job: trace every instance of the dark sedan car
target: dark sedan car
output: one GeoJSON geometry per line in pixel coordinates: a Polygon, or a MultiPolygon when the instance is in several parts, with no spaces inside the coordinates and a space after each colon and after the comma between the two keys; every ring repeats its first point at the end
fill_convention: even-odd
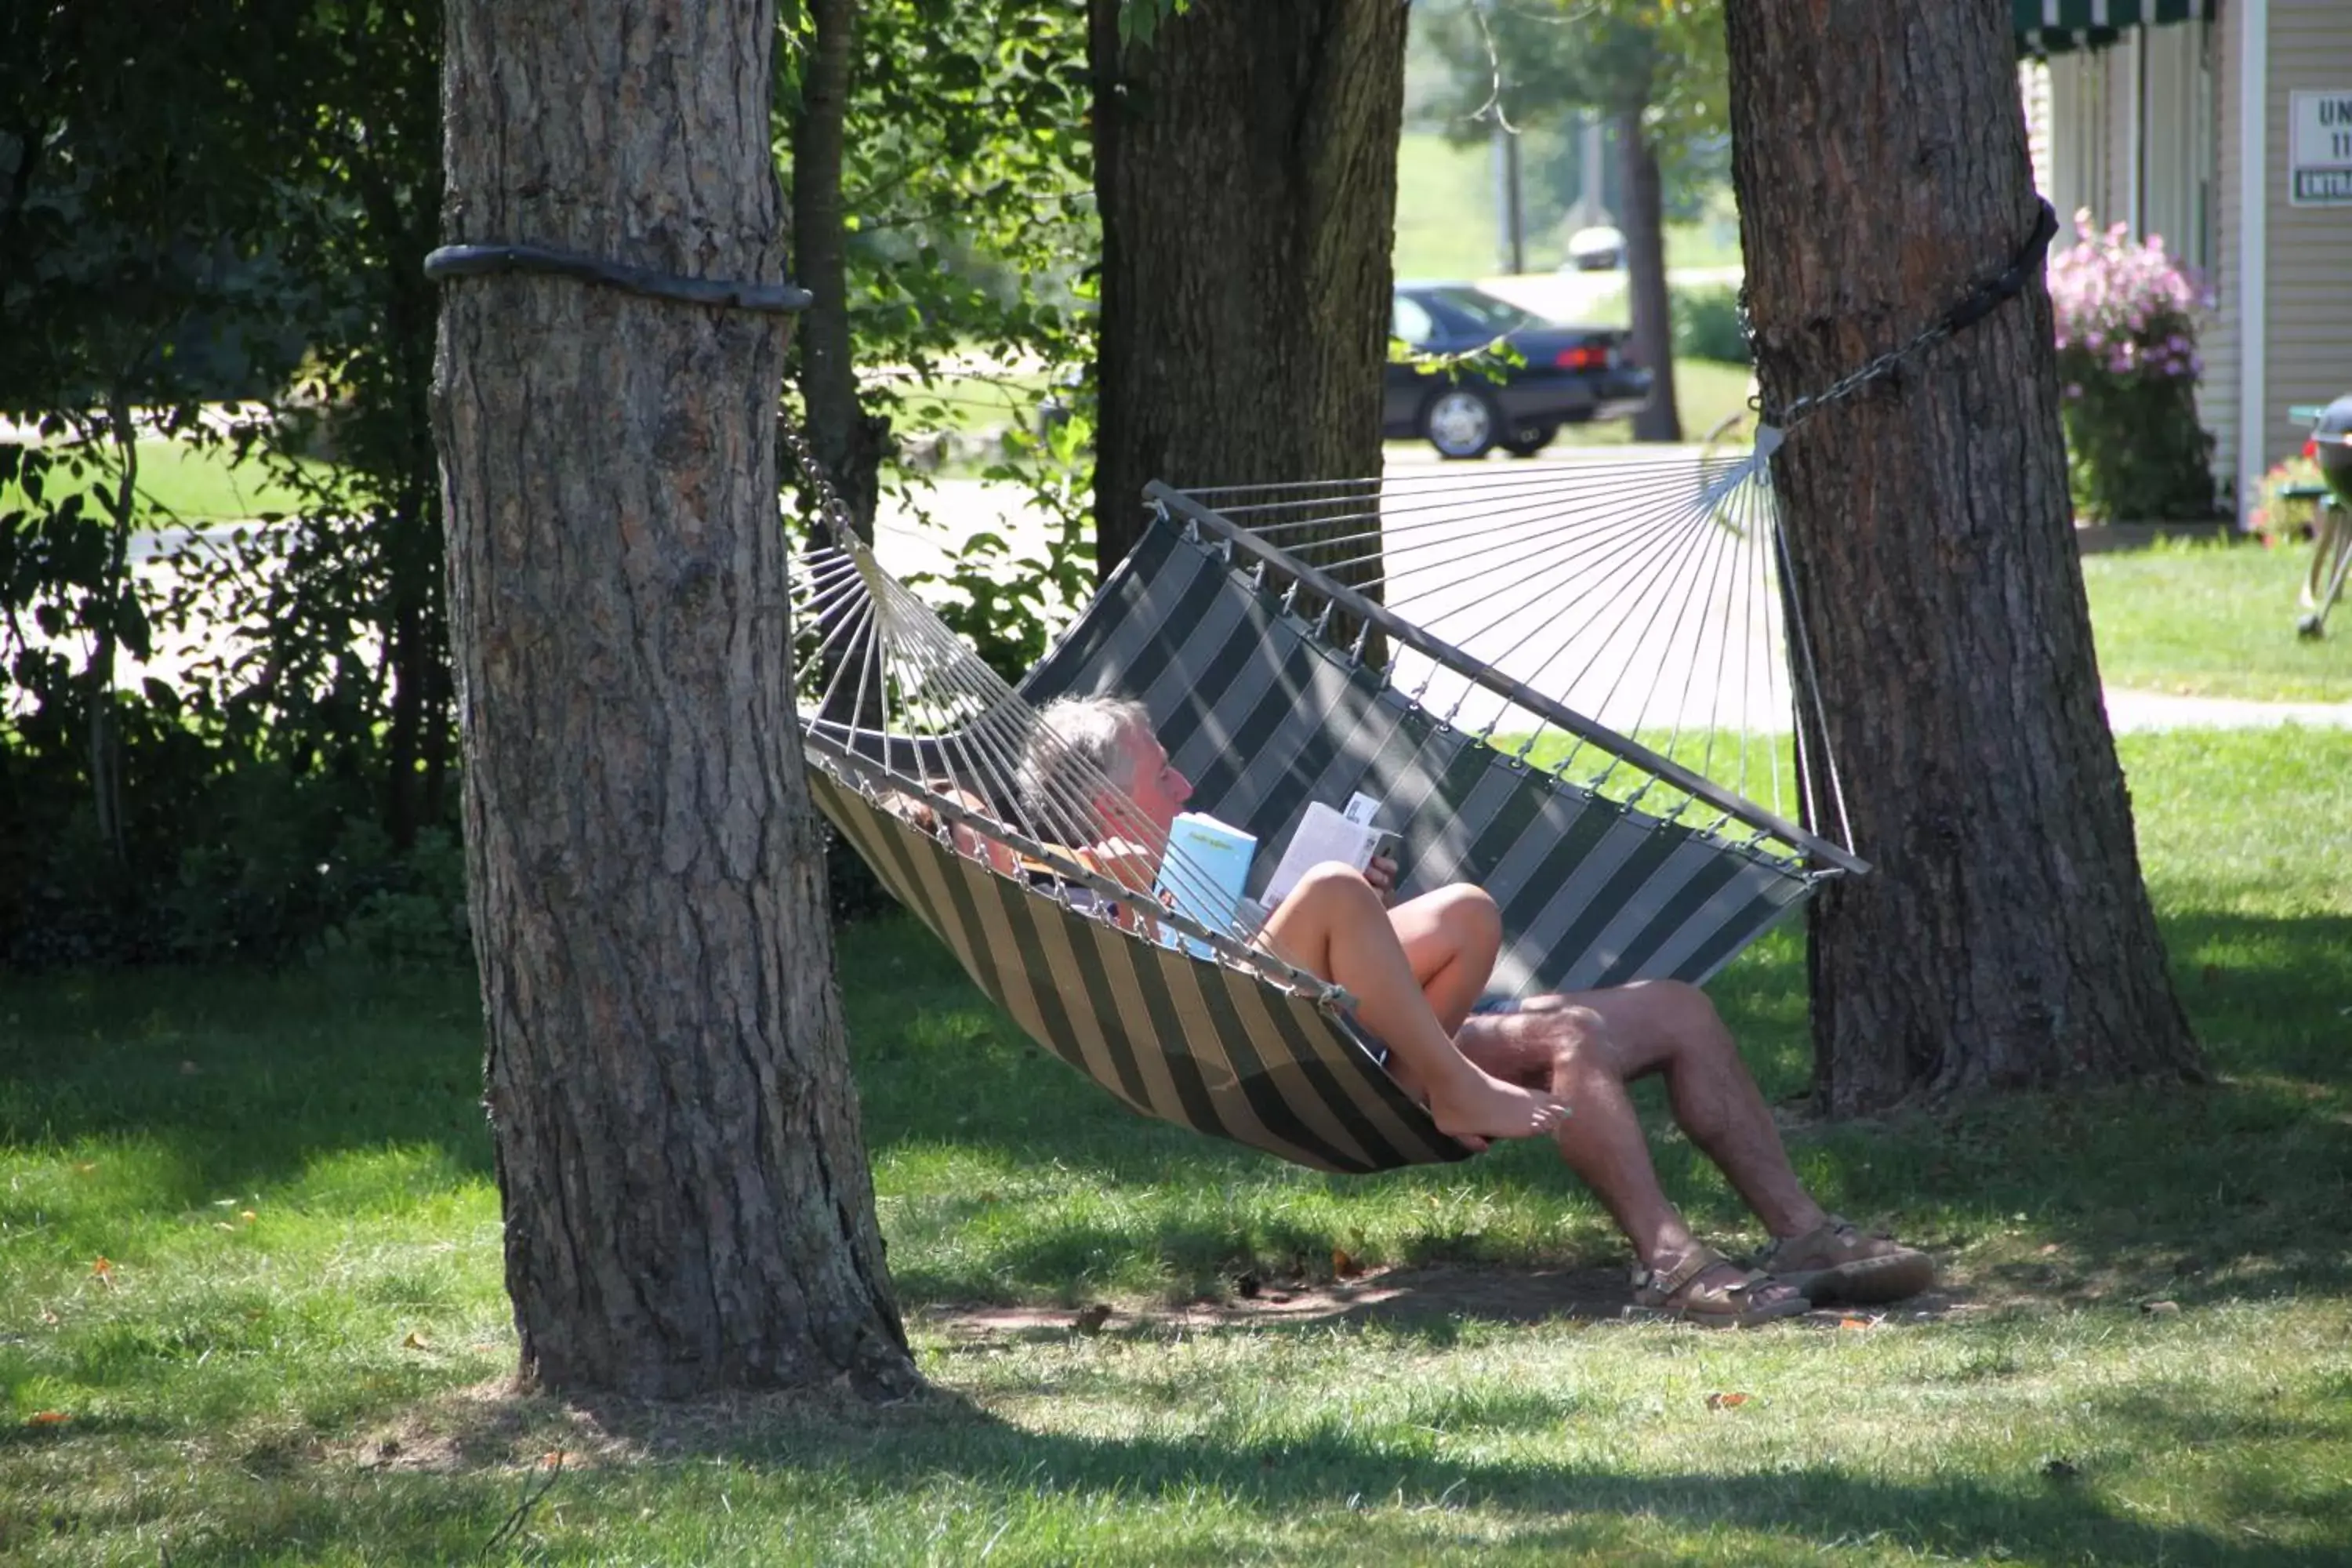
{"type": "Polygon", "coordinates": [[[1469,364],[1453,370],[1391,362],[1385,372],[1384,437],[1424,437],[1447,458],[1476,458],[1497,446],[1517,456],[1531,456],[1549,442],[1561,425],[1628,416],[1647,405],[1652,374],[1632,362],[1628,334],[1618,330],[1552,324],[1479,289],[1462,284],[1406,284],[1394,289],[1392,332],[1414,356],[1464,354],[1502,340],[1523,359],[1495,381],[1469,364]]]}

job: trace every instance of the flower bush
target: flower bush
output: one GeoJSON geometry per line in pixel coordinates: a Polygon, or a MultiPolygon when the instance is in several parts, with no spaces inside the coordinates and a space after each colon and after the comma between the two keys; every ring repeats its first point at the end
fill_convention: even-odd
{"type": "Polygon", "coordinates": [[[2203,365],[2197,349],[2198,315],[2209,303],[2157,237],[2134,242],[2121,223],[2099,232],[2085,210],[2074,217],[2080,243],[2052,259],[2049,273],[2074,496],[2078,513],[2114,522],[2206,519],[2217,514],[2210,465],[2213,441],[2198,421],[2194,391],[2203,365]]]}

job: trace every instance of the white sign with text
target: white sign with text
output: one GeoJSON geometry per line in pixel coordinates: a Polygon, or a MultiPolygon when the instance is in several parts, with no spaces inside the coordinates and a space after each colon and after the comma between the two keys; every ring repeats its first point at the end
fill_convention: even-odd
{"type": "Polygon", "coordinates": [[[2352,89],[2339,90],[2298,90],[2290,93],[2288,178],[2292,206],[2352,206],[2352,89]]]}

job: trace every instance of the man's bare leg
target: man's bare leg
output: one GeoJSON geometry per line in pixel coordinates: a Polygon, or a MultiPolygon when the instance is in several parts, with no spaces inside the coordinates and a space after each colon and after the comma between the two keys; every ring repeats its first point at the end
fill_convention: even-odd
{"type": "MultiPolygon", "coordinates": [[[[1471,1016],[1456,1037],[1464,1054],[1495,1075],[1528,1087],[1542,1085],[1570,1107],[1570,1116],[1553,1131],[1563,1159],[1601,1199],[1646,1268],[1664,1273],[1686,1257],[1697,1240],[1658,1182],[1646,1139],[1624,1084],[1664,1065],[1638,1054],[1616,1035],[1606,1014],[1581,996],[1545,998],[1522,1013],[1471,1016]]],[[[1748,1162],[1756,1130],[1739,1125],[1738,1098],[1692,1086],[1685,1093],[1704,1119],[1727,1100],[1733,1107],[1729,1136],[1711,1125],[1712,1149],[1694,1134],[1703,1150],[1726,1150],[1780,1202],[1783,1221],[1804,1230],[1806,1199],[1780,1154],[1783,1176],[1776,1181],[1769,1160],[1748,1162]],[[1781,1182],[1802,1202],[1788,1202],[1781,1182]]],[[[1779,1143],[1759,1098],[1754,1109],[1763,1118],[1764,1141],[1777,1152],[1779,1143]]],[[[1636,1016],[1635,1027],[1646,1035],[1645,1019],[1636,1016]]],[[[1678,1116],[1685,1094],[1676,1095],[1678,1116]]],[[[1685,1081],[1700,1075],[1685,1069],[1685,1081]]]]}
{"type": "Polygon", "coordinates": [[[1472,1016],[1456,1037],[1465,1053],[1496,1075],[1519,1082],[1545,1082],[1570,1109],[1570,1118],[1553,1131],[1562,1158],[1599,1196],[1633,1247],[1642,1271],[1636,1281],[1635,1302],[1722,1324],[1763,1321],[1805,1310],[1802,1294],[1719,1258],[1697,1240],[1661,1187],[1638,1117],[1624,1087],[1626,1054],[1600,1011],[1559,998],[1545,998],[1528,1012],[1472,1016]]]}
{"type": "Polygon", "coordinates": [[[1682,983],[1660,980],[1561,998],[1566,1005],[1581,1005],[1603,1020],[1630,1077],[1657,1070],[1666,1073],[1673,1117],[1693,1142],[1714,1161],[1775,1239],[1757,1262],[1779,1279],[1815,1300],[1875,1305],[1904,1300],[1933,1286],[1938,1271],[1927,1254],[1828,1215],[1798,1181],[1776,1126],[1727,1027],[1704,993],[1682,983]]]}
{"type": "Polygon", "coordinates": [[[1607,1031],[1606,1057],[1622,1084],[1656,1072],[1664,1074],[1674,1121],[1697,1147],[1720,1168],[1738,1194],[1776,1239],[1805,1234],[1824,1223],[1828,1215],[1800,1183],[1779,1131],[1727,1026],[1703,991],[1680,982],[1656,981],[1536,1000],[1538,1009],[1555,1005],[1585,1008],[1600,1017],[1607,1031]]]}
{"type": "Polygon", "coordinates": [[[1674,1118],[1696,1146],[1716,1163],[1778,1242],[1797,1241],[1771,1264],[1800,1287],[1853,1300],[1892,1300],[1916,1292],[1933,1281],[1933,1264],[1916,1250],[1864,1236],[1825,1213],[1798,1180],[1774,1122],[1726,1026],[1703,992],[1678,982],[1654,982],[1531,1000],[1518,1014],[1473,1016],[1457,1037],[1464,1052],[1499,1077],[1549,1083],[1572,1111],[1555,1133],[1564,1159],[1601,1198],[1649,1270],[1669,1273],[1699,1245],[1663,1192],[1623,1084],[1653,1072],[1665,1074],[1674,1118]]]}

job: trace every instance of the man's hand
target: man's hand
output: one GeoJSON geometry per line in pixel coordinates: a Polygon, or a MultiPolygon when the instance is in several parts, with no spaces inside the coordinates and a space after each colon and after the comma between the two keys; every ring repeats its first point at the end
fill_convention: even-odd
{"type": "Polygon", "coordinates": [[[1366,881],[1381,898],[1383,904],[1393,904],[1399,867],[1396,861],[1386,856],[1375,855],[1364,868],[1363,875],[1366,881]]]}

